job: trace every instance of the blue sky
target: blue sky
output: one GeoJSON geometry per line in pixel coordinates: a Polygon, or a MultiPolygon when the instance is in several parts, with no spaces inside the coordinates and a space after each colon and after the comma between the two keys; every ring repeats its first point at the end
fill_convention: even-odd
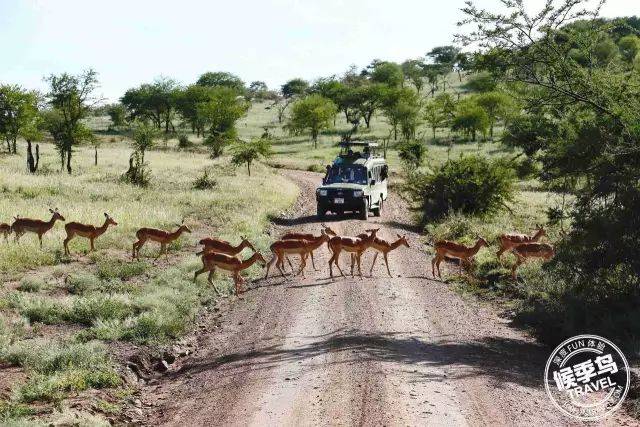
{"type": "MultiPolygon", "coordinates": [[[[451,43],[464,0],[433,1],[429,0],[261,0],[210,1],[118,0],[103,1],[83,0],[0,0],[0,47],[3,51],[0,66],[0,82],[20,84],[29,88],[44,89],[43,76],[66,71],[75,73],[92,66],[99,74],[102,95],[111,100],[119,98],[126,89],[161,75],[172,77],[182,83],[193,83],[203,71],[231,71],[246,81],[263,80],[271,87],[277,87],[289,78],[298,77],[310,79],[342,72],[351,64],[362,67],[375,58],[398,61],[423,56],[431,47],[451,43]]],[[[640,15],[640,0],[609,0],[603,16],[640,15]]],[[[479,0],[478,4],[496,7],[498,0],[479,0]]],[[[544,0],[527,0],[534,7],[544,0]]]]}

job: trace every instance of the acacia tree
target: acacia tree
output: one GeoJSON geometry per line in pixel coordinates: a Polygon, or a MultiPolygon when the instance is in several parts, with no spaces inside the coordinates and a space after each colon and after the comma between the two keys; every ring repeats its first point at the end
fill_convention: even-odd
{"type": "Polygon", "coordinates": [[[472,141],[476,141],[478,132],[485,134],[489,125],[489,117],[485,111],[471,99],[466,99],[458,103],[455,115],[452,122],[451,127],[453,131],[462,131],[466,137],[470,137],[472,141]]]}
{"type": "Polygon", "coordinates": [[[424,107],[424,118],[425,122],[429,125],[432,130],[433,138],[435,141],[436,137],[436,132],[438,128],[443,128],[446,124],[446,117],[444,113],[436,101],[437,100],[430,100],[424,107]]]}
{"type": "Polygon", "coordinates": [[[268,138],[256,138],[248,142],[244,141],[237,141],[231,148],[232,157],[231,161],[233,164],[238,166],[243,164],[247,166],[248,175],[251,176],[251,167],[252,163],[260,158],[266,158],[272,155],[271,142],[268,138]]]}
{"type": "Polygon", "coordinates": [[[330,128],[337,113],[337,107],[332,101],[317,94],[312,94],[295,102],[292,107],[291,115],[286,127],[292,134],[299,134],[307,130],[311,133],[311,137],[315,148],[317,148],[317,141],[320,131],[330,128]]]}
{"type": "Polygon", "coordinates": [[[197,113],[198,121],[204,124],[204,127],[209,129],[209,135],[204,143],[211,148],[213,157],[217,157],[223,154],[224,146],[236,139],[237,134],[235,126],[236,122],[247,113],[250,104],[241,97],[240,98],[234,89],[226,87],[211,88],[210,97],[208,101],[197,104],[197,113]]]}
{"type": "Polygon", "coordinates": [[[38,114],[38,97],[37,93],[20,88],[22,87],[11,85],[0,85],[0,136],[4,137],[7,145],[7,152],[17,154],[17,139],[26,128],[32,125],[38,114]]]}
{"type": "Polygon", "coordinates": [[[165,77],[159,77],[151,84],[143,84],[137,88],[127,90],[121,99],[121,103],[127,108],[130,120],[151,120],[159,130],[164,125],[165,133],[169,133],[170,129],[175,131],[173,123],[175,116],[176,102],[180,93],[180,88],[175,80],[165,77]]]}
{"type": "Polygon", "coordinates": [[[224,87],[229,88],[237,92],[237,94],[243,94],[246,89],[245,84],[238,76],[228,72],[206,72],[199,77],[196,84],[200,86],[213,87],[224,87]]]}
{"type": "Polygon", "coordinates": [[[416,129],[420,121],[420,99],[417,93],[411,88],[406,87],[402,88],[389,89],[386,93],[383,103],[382,110],[392,128],[394,135],[394,140],[397,140],[398,134],[398,129],[400,129],[401,133],[405,140],[414,137],[416,129]]]}
{"type": "Polygon", "coordinates": [[[513,110],[515,106],[510,97],[503,92],[495,91],[484,93],[475,97],[476,104],[482,108],[487,114],[489,122],[489,135],[492,139],[494,135],[494,128],[495,124],[498,119],[506,119],[513,110]]]}
{"type": "Polygon", "coordinates": [[[91,140],[93,132],[81,122],[88,114],[93,107],[99,100],[92,95],[98,85],[97,74],[94,70],[90,69],[78,75],[73,75],[66,73],[50,76],[45,80],[51,85],[46,97],[52,111],[47,127],[53,137],[60,154],[63,168],[66,160],[66,169],[68,173],[72,173],[71,163],[73,147],[81,142],[91,140]]]}
{"type": "Polygon", "coordinates": [[[404,61],[401,65],[404,76],[411,81],[411,82],[415,87],[418,93],[421,93],[424,86],[426,74],[425,69],[425,65],[423,61],[419,59],[412,59],[404,61]]]}

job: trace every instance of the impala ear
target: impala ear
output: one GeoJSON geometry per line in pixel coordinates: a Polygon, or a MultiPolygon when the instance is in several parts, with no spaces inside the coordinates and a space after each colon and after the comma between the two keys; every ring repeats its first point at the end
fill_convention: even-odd
{"type": "Polygon", "coordinates": [[[104,215],[107,219],[109,216],[105,211],[104,215]]]}
{"type": "Polygon", "coordinates": [[[50,208],[49,207],[49,212],[52,213],[54,213],[54,210],[50,208]]]}

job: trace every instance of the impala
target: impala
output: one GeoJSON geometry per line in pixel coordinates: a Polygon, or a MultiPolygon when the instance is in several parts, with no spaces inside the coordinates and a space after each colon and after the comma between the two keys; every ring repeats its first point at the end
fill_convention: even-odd
{"type": "Polygon", "coordinates": [[[259,252],[255,252],[251,257],[243,261],[234,256],[212,252],[202,254],[203,267],[194,273],[194,283],[200,274],[208,271],[209,273],[207,280],[213,287],[216,293],[220,294],[212,279],[215,273],[216,267],[228,271],[232,272],[236,293],[237,296],[241,292],[240,287],[245,281],[240,274],[240,271],[245,270],[258,261],[264,266],[265,262],[264,258],[259,252]]]}
{"type": "Polygon", "coordinates": [[[517,259],[516,263],[512,267],[512,277],[515,281],[517,278],[516,269],[528,259],[533,258],[541,258],[547,261],[555,256],[555,251],[552,245],[541,243],[524,243],[513,248],[513,252],[517,259]]]}
{"type": "Polygon", "coordinates": [[[203,250],[197,253],[196,255],[201,255],[205,253],[212,252],[221,253],[234,256],[238,254],[246,248],[250,248],[253,252],[257,252],[254,246],[249,242],[245,236],[241,236],[241,240],[240,245],[234,246],[229,242],[224,240],[213,238],[205,238],[200,240],[199,244],[204,246],[203,250]]]}
{"type": "Polygon", "coordinates": [[[37,233],[41,248],[42,246],[42,236],[52,228],[57,220],[65,221],[65,218],[59,213],[57,207],[55,210],[49,209],[52,215],[51,219],[48,221],[44,221],[36,219],[24,218],[16,217],[11,227],[11,229],[15,234],[14,238],[17,243],[20,237],[27,232],[37,233]]]}
{"type": "MultiPolygon", "coordinates": [[[[283,235],[280,240],[313,240],[319,237],[309,233],[298,233],[294,232],[292,233],[288,233],[283,235]]],[[[323,223],[322,226],[325,233],[329,236],[335,236],[338,234],[323,223]]],[[[315,265],[314,256],[313,252],[311,252],[311,257],[313,269],[317,270],[315,265]]],[[[292,268],[291,263],[287,258],[288,263],[292,268]]]]}
{"type": "Polygon", "coordinates": [[[97,227],[93,225],[84,224],[77,222],[70,222],[65,225],[65,229],[67,236],[63,242],[64,250],[66,255],[71,255],[67,244],[76,236],[81,236],[89,239],[90,243],[90,251],[95,251],[94,242],[95,239],[105,233],[109,225],[118,226],[117,222],[110,217],[107,213],[104,212],[105,220],[102,226],[97,227]]]}
{"type": "Polygon", "coordinates": [[[315,250],[331,239],[323,228],[320,235],[309,239],[287,240],[282,240],[274,242],[270,247],[273,256],[267,265],[265,279],[268,278],[269,271],[274,262],[283,277],[285,276],[283,269],[284,265],[284,260],[288,254],[299,254],[301,258],[301,263],[300,268],[297,274],[301,274],[304,278],[304,269],[306,266],[306,260],[310,253],[313,258],[313,251],[315,250]]]}
{"type": "Polygon", "coordinates": [[[8,237],[12,230],[11,225],[10,225],[6,223],[0,223],[0,234],[3,234],[4,238],[5,241],[8,242],[8,237]]]}
{"type": "MultiPolygon", "coordinates": [[[[391,251],[396,249],[401,246],[410,247],[406,238],[406,236],[397,235],[398,239],[393,242],[388,242],[383,239],[376,237],[371,245],[371,248],[376,250],[369,274],[372,275],[372,272],[379,253],[383,254],[384,259],[389,276],[392,277],[388,263],[388,253],[391,251]]],[[[351,270],[353,276],[353,271],[355,259],[355,255],[351,254],[351,270]]],[[[369,236],[365,233],[362,233],[357,236],[359,238],[365,238],[369,236]]]]}
{"type": "Polygon", "coordinates": [[[355,259],[357,263],[360,276],[362,277],[360,265],[361,263],[361,256],[364,251],[372,245],[376,237],[376,234],[379,229],[366,230],[366,232],[370,234],[363,238],[358,237],[340,236],[334,236],[329,240],[328,245],[333,254],[329,261],[330,275],[333,279],[332,266],[334,262],[343,277],[345,277],[339,265],[339,256],[342,251],[349,252],[355,255],[355,259]]]}
{"type": "Polygon", "coordinates": [[[501,257],[504,252],[507,252],[520,245],[526,243],[533,243],[538,242],[541,237],[547,235],[545,230],[541,225],[536,224],[536,230],[531,236],[524,234],[511,233],[507,234],[503,234],[498,237],[498,241],[500,248],[496,254],[499,261],[501,262],[501,257]]]}
{"type": "Polygon", "coordinates": [[[435,268],[437,267],[438,275],[441,279],[440,265],[441,261],[445,259],[445,257],[454,258],[459,260],[460,273],[462,273],[462,263],[465,262],[470,265],[472,259],[483,246],[489,247],[487,242],[484,238],[479,237],[476,243],[471,248],[458,243],[444,240],[436,242],[434,246],[436,253],[435,257],[432,260],[432,274],[435,279],[435,268]]]}
{"type": "Polygon", "coordinates": [[[154,241],[160,243],[161,247],[157,259],[164,253],[168,260],[167,249],[167,245],[179,238],[182,233],[191,233],[191,231],[183,222],[175,232],[168,232],[163,230],[152,228],[141,228],[136,232],[136,236],[138,239],[133,245],[133,253],[132,258],[139,258],[139,251],[146,242],[148,240],[154,241]]]}

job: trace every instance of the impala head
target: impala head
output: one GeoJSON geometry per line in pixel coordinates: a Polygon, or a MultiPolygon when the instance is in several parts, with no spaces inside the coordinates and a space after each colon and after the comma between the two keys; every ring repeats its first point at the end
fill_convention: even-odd
{"type": "Polygon", "coordinates": [[[328,235],[331,236],[336,236],[337,234],[336,232],[329,227],[324,223],[321,224],[323,228],[322,231],[328,235]]]}
{"type": "Polygon", "coordinates": [[[106,223],[112,225],[116,226],[119,224],[105,212],[104,215],[106,219],[106,223]]]}
{"type": "MultiPolygon", "coordinates": [[[[331,238],[332,236],[328,234],[326,229],[322,229],[321,232],[321,241],[324,242],[328,242],[331,238]]],[[[335,235],[336,234],[332,235],[335,236],[335,235]]]]}
{"type": "Polygon", "coordinates": [[[65,221],[65,218],[59,213],[58,208],[55,208],[55,210],[53,209],[49,209],[53,216],[53,221],[58,220],[65,221]]]}
{"type": "Polygon", "coordinates": [[[241,244],[243,244],[247,247],[251,249],[253,251],[257,253],[257,251],[253,245],[248,240],[246,236],[241,236],[241,244]]]}
{"type": "Polygon", "coordinates": [[[378,230],[379,232],[379,228],[377,229],[369,229],[365,230],[368,234],[369,232],[371,237],[376,237],[376,234],[378,230]]]}
{"type": "Polygon", "coordinates": [[[476,243],[477,244],[481,247],[483,246],[488,247],[489,245],[487,241],[482,237],[481,236],[477,236],[478,239],[476,243]]]}
{"type": "Polygon", "coordinates": [[[539,235],[539,237],[546,236],[546,231],[542,225],[536,224],[536,229],[535,234],[539,235]]]}
{"type": "Polygon", "coordinates": [[[185,233],[183,232],[190,233],[191,233],[191,231],[188,226],[187,227],[184,223],[184,218],[183,218],[180,224],[177,224],[179,228],[178,227],[178,232],[185,233]]]}
{"type": "Polygon", "coordinates": [[[410,247],[406,238],[406,235],[402,236],[398,234],[397,235],[397,236],[400,242],[400,244],[406,246],[408,248],[410,247]]]}

